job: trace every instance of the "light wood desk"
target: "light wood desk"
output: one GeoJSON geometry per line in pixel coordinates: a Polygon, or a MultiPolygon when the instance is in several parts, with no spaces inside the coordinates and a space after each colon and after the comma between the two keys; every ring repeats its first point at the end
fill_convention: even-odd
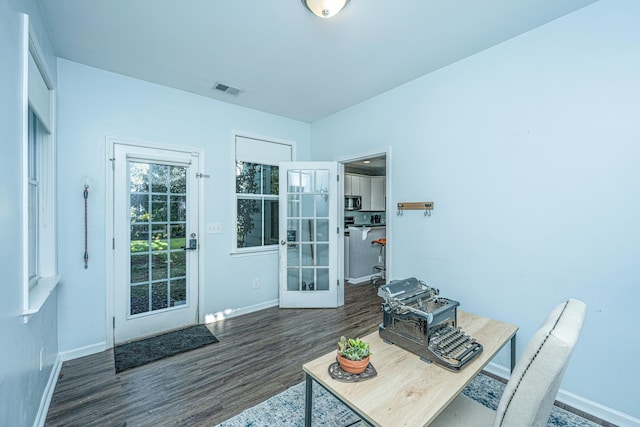
{"type": "Polygon", "coordinates": [[[483,352],[467,364],[458,372],[451,372],[435,363],[430,364],[423,361],[416,355],[405,350],[398,346],[385,343],[379,336],[378,331],[362,338],[369,343],[372,352],[371,363],[377,371],[377,376],[361,382],[347,383],[332,379],[328,372],[328,368],[336,359],[336,350],[303,365],[306,376],[305,426],[311,427],[312,389],[314,380],[357,413],[363,420],[374,426],[425,426],[431,423],[437,416],[473,379],[506,344],[511,339],[511,368],[515,362],[515,337],[519,327],[458,310],[458,326],[483,345],[483,352]]]}

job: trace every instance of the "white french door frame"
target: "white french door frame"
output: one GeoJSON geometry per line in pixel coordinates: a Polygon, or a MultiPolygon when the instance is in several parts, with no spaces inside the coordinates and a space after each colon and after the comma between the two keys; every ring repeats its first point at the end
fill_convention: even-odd
{"type": "MultiPolygon", "coordinates": [[[[392,252],[391,248],[393,244],[392,229],[392,223],[396,213],[392,201],[392,188],[391,179],[392,175],[391,164],[391,148],[390,146],[383,149],[337,158],[338,166],[338,171],[341,183],[338,187],[338,192],[339,200],[344,200],[344,184],[345,180],[344,169],[345,164],[364,160],[384,155],[386,160],[386,175],[385,180],[386,198],[385,207],[387,243],[385,249],[385,275],[387,282],[393,278],[392,265],[392,252]]],[[[340,210],[338,220],[342,230],[338,244],[339,248],[338,269],[340,275],[344,280],[344,231],[344,210],[340,210]]],[[[339,305],[344,305],[344,285],[339,295],[339,305]]]]}
{"type": "Polygon", "coordinates": [[[295,162],[280,162],[279,229],[279,307],[284,308],[332,308],[337,307],[343,285],[338,269],[339,264],[338,255],[339,248],[336,241],[340,235],[338,220],[339,214],[338,207],[342,205],[338,196],[338,163],[334,161],[325,162],[297,161],[295,162]],[[303,176],[312,177],[308,179],[309,191],[289,190],[290,171],[299,174],[298,182],[303,183],[303,176]],[[308,292],[303,292],[305,288],[304,271],[311,272],[316,283],[316,288],[310,287],[308,292]],[[328,196],[326,215],[318,215],[318,203],[316,199],[320,196],[328,196]],[[318,171],[326,172],[327,190],[317,189],[318,171]],[[299,272],[295,289],[289,289],[289,267],[299,272]],[[316,221],[326,221],[327,240],[318,240],[320,227],[316,221]],[[308,227],[309,239],[302,239],[302,234],[304,217],[314,225],[308,227]],[[316,265],[316,260],[321,259],[319,247],[326,247],[326,264],[316,265]],[[293,230],[298,231],[290,241],[289,234],[289,226],[290,218],[298,224],[293,230]],[[319,275],[314,275],[321,270],[326,270],[328,276],[325,290],[319,275]],[[294,197],[291,202],[298,202],[295,214],[290,215],[290,197],[294,197]],[[309,251],[318,250],[315,257],[312,252],[305,257],[304,246],[310,247],[309,251]],[[294,249],[298,255],[291,258],[294,262],[290,265],[289,250],[294,249]],[[308,210],[305,216],[305,206],[312,211],[310,216],[308,210]]]}
{"type": "Polygon", "coordinates": [[[197,180],[197,196],[199,200],[197,216],[199,248],[197,252],[198,260],[198,302],[197,319],[199,323],[203,323],[205,314],[203,310],[204,298],[204,285],[205,281],[204,270],[205,249],[204,228],[204,181],[206,174],[204,170],[205,160],[203,150],[197,148],[184,146],[173,146],[136,140],[130,140],[107,136],[106,140],[105,175],[105,204],[106,208],[105,217],[105,244],[106,266],[105,277],[106,281],[105,310],[105,349],[112,348],[114,344],[115,300],[115,251],[114,247],[115,231],[115,195],[114,154],[116,144],[129,146],[136,148],[154,149],[179,152],[183,153],[187,152],[193,154],[193,163],[197,162],[199,171],[201,175],[197,180]]]}

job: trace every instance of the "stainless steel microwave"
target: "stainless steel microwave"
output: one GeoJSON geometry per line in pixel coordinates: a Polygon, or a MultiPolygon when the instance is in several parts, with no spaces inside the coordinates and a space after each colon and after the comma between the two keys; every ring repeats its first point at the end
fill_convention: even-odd
{"type": "Polygon", "coordinates": [[[361,196],[350,195],[346,195],[348,196],[345,196],[345,210],[360,210],[362,205],[361,196]]]}

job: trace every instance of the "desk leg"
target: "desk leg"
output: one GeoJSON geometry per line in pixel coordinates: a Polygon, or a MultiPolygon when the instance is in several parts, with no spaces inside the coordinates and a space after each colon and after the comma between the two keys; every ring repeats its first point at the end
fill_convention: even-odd
{"type": "Polygon", "coordinates": [[[309,374],[305,374],[305,427],[311,427],[312,421],[312,399],[313,379],[309,374]]]}
{"type": "Polygon", "coordinates": [[[516,335],[514,334],[510,341],[511,341],[511,353],[510,372],[512,373],[514,369],[516,362],[516,335]]]}

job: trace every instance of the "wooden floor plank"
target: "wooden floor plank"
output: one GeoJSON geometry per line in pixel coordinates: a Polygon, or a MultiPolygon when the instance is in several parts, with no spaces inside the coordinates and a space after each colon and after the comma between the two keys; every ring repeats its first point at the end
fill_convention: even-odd
{"type": "Polygon", "coordinates": [[[45,426],[173,426],[177,425],[210,426],[217,424],[281,392],[303,380],[302,364],[323,355],[335,347],[340,335],[359,337],[375,331],[382,318],[377,290],[369,285],[345,287],[345,306],[335,309],[287,309],[271,308],[209,324],[209,328],[220,342],[136,368],[115,375],[113,351],[110,350],[64,363],[52,398],[45,426]]]}

